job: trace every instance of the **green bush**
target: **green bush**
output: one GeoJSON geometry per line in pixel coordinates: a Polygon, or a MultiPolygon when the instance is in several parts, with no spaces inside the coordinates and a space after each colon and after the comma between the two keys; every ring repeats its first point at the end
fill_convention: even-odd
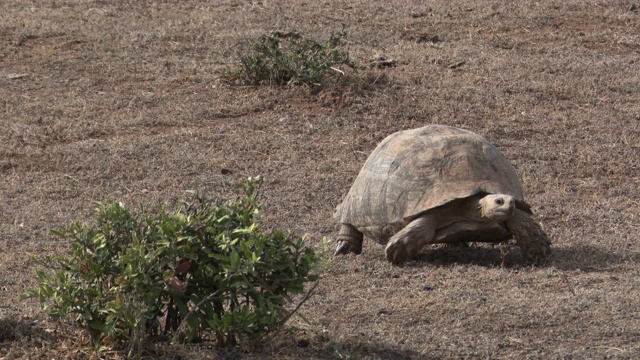
{"type": "Polygon", "coordinates": [[[284,45],[280,36],[262,35],[256,40],[250,42],[250,54],[241,56],[240,63],[236,68],[226,69],[223,73],[223,77],[233,83],[248,85],[255,85],[266,84],[273,85],[296,84],[321,85],[328,78],[333,78],[344,73],[338,67],[344,65],[355,69],[358,65],[349,58],[348,52],[338,49],[346,33],[338,32],[331,35],[328,42],[322,43],[306,38],[289,37],[284,45]]]}
{"type": "MultiPolygon", "coordinates": [[[[52,232],[72,242],[68,256],[48,256],[36,259],[38,288],[29,289],[24,298],[38,298],[47,312],[54,319],[71,319],[90,333],[95,346],[135,346],[146,336],[180,334],[189,341],[195,337],[214,340],[219,348],[242,345],[243,341],[257,341],[273,330],[277,330],[299,308],[294,303],[294,295],[305,293],[305,283],[317,281],[318,255],[302,241],[280,231],[264,234],[259,229],[255,217],[260,207],[255,199],[261,178],[251,179],[242,185],[247,196],[235,201],[222,202],[194,193],[175,210],[170,212],[158,206],[155,212],[147,212],[142,206],[138,215],[134,215],[122,203],[111,201],[99,204],[94,225],[74,223],[63,230],[52,232]]],[[[311,290],[299,302],[308,300],[311,290]]]]}

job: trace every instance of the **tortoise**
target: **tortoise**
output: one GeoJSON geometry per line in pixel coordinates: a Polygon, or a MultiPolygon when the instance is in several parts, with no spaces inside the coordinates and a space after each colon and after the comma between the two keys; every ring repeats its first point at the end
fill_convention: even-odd
{"type": "Polygon", "coordinates": [[[393,133],[382,141],[369,156],[342,203],[337,206],[334,218],[342,225],[336,240],[338,245],[335,254],[362,253],[363,234],[385,247],[387,260],[395,264],[402,263],[417,254],[425,245],[438,243],[455,244],[474,242],[500,243],[514,238],[524,257],[535,264],[542,262],[550,253],[550,241],[542,228],[532,217],[531,207],[524,199],[521,183],[512,164],[496,147],[484,138],[470,131],[443,125],[429,125],[420,128],[393,133]]]}

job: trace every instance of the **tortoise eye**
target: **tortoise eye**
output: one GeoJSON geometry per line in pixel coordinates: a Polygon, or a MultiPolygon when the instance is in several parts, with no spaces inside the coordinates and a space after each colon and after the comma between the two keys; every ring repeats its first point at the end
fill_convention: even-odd
{"type": "Polygon", "coordinates": [[[505,204],[504,203],[504,200],[501,198],[499,198],[495,200],[496,204],[501,205],[505,204]]]}

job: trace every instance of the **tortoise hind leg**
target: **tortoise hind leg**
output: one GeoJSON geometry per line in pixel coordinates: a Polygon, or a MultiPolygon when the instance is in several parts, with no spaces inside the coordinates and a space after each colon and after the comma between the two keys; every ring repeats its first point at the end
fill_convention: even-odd
{"type": "Polygon", "coordinates": [[[517,244],[521,249],[522,255],[528,260],[537,265],[544,261],[551,251],[550,246],[551,242],[544,231],[536,221],[527,213],[521,210],[516,209],[514,216],[505,222],[507,227],[513,235],[517,244]]]}
{"type": "Polygon", "coordinates": [[[356,254],[360,254],[362,252],[363,234],[350,224],[342,224],[341,228],[337,237],[336,241],[338,245],[334,255],[335,256],[342,254],[347,254],[352,252],[356,254]]]}
{"type": "Polygon", "coordinates": [[[405,227],[389,239],[386,249],[387,260],[396,265],[408,259],[418,253],[422,248],[433,240],[437,226],[435,217],[423,215],[413,220],[405,227]]]}

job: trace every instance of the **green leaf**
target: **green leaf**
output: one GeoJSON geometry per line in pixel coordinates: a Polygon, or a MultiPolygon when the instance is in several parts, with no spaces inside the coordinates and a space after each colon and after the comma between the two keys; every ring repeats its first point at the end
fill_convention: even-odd
{"type": "Polygon", "coordinates": [[[198,317],[192,316],[190,316],[186,318],[186,321],[190,329],[195,331],[196,330],[200,327],[200,321],[198,317]]]}
{"type": "Polygon", "coordinates": [[[229,258],[230,260],[230,264],[233,269],[238,269],[239,265],[239,255],[236,251],[232,251],[229,258]]]}
{"type": "Polygon", "coordinates": [[[53,235],[55,235],[61,237],[66,237],[66,233],[63,231],[55,229],[50,229],[50,233],[53,235]]]}

